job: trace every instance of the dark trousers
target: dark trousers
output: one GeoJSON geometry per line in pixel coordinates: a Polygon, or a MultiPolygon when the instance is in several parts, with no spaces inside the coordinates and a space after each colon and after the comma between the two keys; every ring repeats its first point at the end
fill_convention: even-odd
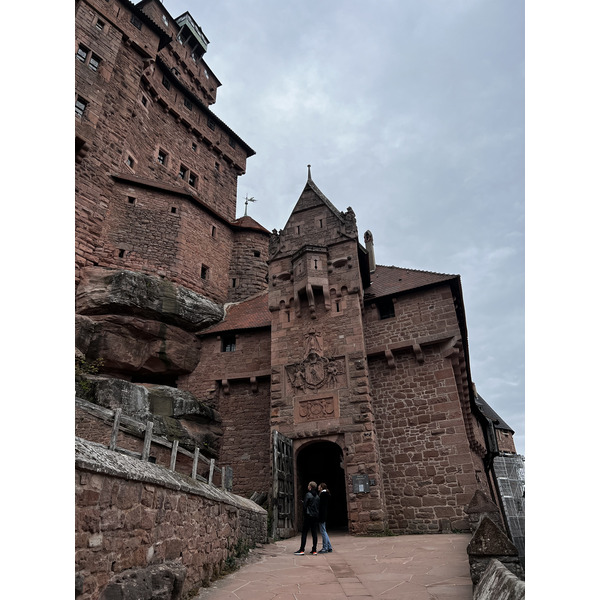
{"type": "Polygon", "coordinates": [[[308,531],[310,530],[312,534],[312,551],[316,551],[317,547],[317,542],[318,520],[308,515],[304,515],[303,525],[302,530],[301,545],[300,550],[304,552],[308,531]]]}

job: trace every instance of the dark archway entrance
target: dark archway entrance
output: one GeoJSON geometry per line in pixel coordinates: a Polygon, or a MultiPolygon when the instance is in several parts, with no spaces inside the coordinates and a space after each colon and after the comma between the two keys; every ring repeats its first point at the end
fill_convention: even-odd
{"type": "Polygon", "coordinates": [[[347,530],[348,522],[345,476],[342,449],[335,443],[328,441],[319,441],[304,446],[299,452],[297,458],[297,473],[298,507],[302,506],[301,502],[306,492],[308,484],[312,479],[318,484],[325,482],[330,490],[331,496],[329,513],[327,521],[329,530],[347,530]]]}

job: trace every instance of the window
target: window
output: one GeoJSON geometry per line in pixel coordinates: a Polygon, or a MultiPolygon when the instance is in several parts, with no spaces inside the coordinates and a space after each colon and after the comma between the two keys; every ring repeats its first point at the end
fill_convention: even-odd
{"type": "Polygon", "coordinates": [[[230,136],[228,141],[229,145],[233,148],[236,148],[236,143],[234,138],[230,136]]]}
{"type": "Polygon", "coordinates": [[[133,169],[135,162],[131,155],[128,155],[126,161],[127,166],[133,169]]]}
{"type": "Polygon", "coordinates": [[[206,280],[208,279],[209,272],[209,268],[205,265],[203,264],[201,267],[201,279],[206,280]]]}
{"type": "Polygon", "coordinates": [[[236,348],[236,341],[235,334],[229,334],[221,336],[221,352],[234,352],[236,348]]]}
{"type": "Polygon", "coordinates": [[[89,63],[89,68],[93,71],[97,71],[101,60],[98,56],[92,53],[89,63]]]}
{"type": "Polygon", "coordinates": [[[179,175],[179,177],[185,181],[186,179],[187,174],[188,170],[182,163],[180,166],[179,175]]]}
{"type": "Polygon", "coordinates": [[[170,82],[166,76],[163,76],[162,83],[163,86],[168,90],[169,90],[171,86],[170,82]]]}
{"type": "Polygon", "coordinates": [[[395,313],[394,304],[391,298],[387,298],[380,300],[376,303],[379,313],[379,317],[381,320],[395,317],[395,313]]]}
{"type": "Polygon", "coordinates": [[[77,52],[76,56],[81,62],[85,62],[86,59],[89,52],[89,49],[88,49],[84,46],[80,44],[77,52]]]}
{"type": "Polygon", "coordinates": [[[254,257],[260,257],[260,251],[254,250],[253,253],[254,257]]]}
{"type": "Polygon", "coordinates": [[[176,214],[177,212],[177,208],[175,207],[171,207],[171,212],[172,214],[176,214]]]}
{"type": "Polygon", "coordinates": [[[232,278],[232,288],[235,288],[236,286],[236,278],[232,278]]]}
{"type": "Polygon", "coordinates": [[[197,181],[197,177],[194,173],[190,172],[189,176],[188,183],[194,187],[196,187],[197,181]]]}
{"type": "Polygon", "coordinates": [[[215,123],[212,119],[208,118],[207,120],[207,124],[208,126],[211,130],[215,130],[215,123]]]}
{"type": "Polygon", "coordinates": [[[135,205],[136,201],[136,198],[132,196],[128,196],[128,203],[134,205],[135,205]]]}
{"type": "Polygon", "coordinates": [[[184,105],[188,110],[192,110],[192,103],[188,98],[184,98],[184,105]]]}
{"type": "Polygon", "coordinates": [[[197,150],[197,144],[194,142],[192,142],[192,149],[195,153],[197,150]]]}
{"type": "Polygon", "coordinates": [[[76,101],[75,108],[75,112],[76,116],[81,117],[82,117],[87,107],[88,103],[86,100],[79,96],[78,96],[76,101]]]}
{"type": "Polygon", "coordinates": [[[97,29],[101,31],[104,29],[105,25],[105,23],[99,19],[98,19],[95,26],[96,28],[97,29]]]}
{"type": "Polygon", "coordinates": [[[139,30],[141,31],[142,27],[142,23],[140,19],[135,15],[132,14],[130,22],[132,22],[130,23],[139,30]]]}
{"type": "Polygon", "coordinates": [[[141,101],[144,107],[145,106],[147,105],[147,98],[144,96],[142,96],[142,100],[141,101]]]}
{"type": "Polygon", "coordinates": [[[212,225],[214,226],[211,226],[211,237],[215,238],[216,236],[216,226],[212,225]]]}
{"type": "Polygon", "coordinates": [[[164,150],[160,149],[159,149],[157,157],[158,162],[163,165],[167,165],[167,159],[168,155],[167,154],[164,150]]]}
{"type": "Polygon", "coordinates": [[[123,258],[125,254],[125,250],[124,249],[120,249],[118,253],[118,257],[121,258],[123,258]]]}

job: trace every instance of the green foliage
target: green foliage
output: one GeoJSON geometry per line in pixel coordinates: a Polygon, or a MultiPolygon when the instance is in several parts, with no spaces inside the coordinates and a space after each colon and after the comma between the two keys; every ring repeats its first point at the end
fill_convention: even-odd
{"type": "Polygon", "coordinates": [[[93,385],[87,376],[97,374],[100,370],[104,363],[103,359],[99,358],[93,361],[87,361],[83,356],[75,356],[75,380],[76,394],[81,397],[87,400],[93,400],[93,385]]]}

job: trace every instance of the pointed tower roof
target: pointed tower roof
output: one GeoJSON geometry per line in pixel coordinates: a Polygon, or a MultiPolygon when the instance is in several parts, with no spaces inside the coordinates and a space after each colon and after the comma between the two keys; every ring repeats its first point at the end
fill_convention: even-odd
{"type": "Polygon", "coordinates": [[[311,165],[307,165],[308,169],[308,178],[304,189],[292,212],[292,214],[316,207],[320,204],[325,204],[340,221],[343,222],[344,218],[342,214],[330,201],[317,186],[312,179],[311,174],[311,165]]]}

